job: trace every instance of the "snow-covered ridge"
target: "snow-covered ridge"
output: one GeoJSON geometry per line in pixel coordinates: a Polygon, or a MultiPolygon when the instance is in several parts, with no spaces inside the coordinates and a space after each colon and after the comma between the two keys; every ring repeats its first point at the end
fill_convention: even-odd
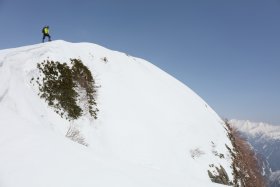
{"type": "Polygon", "coordinates": [[[21,186],[26,187],[59,187],[63,186],[72,187],[82,186],[87,187],[95,186],[104,187],[114,186],[131,187],[155,187],[218,186],[210,181],[207,171],[210,164],[216,166],[222,165],[232,181],[231,159],[225,145],[232,147],[224,128],[223,122],[211,107],[189,88],[171,76],[145,60],[137,58],[90,43],[70,43],[63,41],[55,41],[46,43],[0,51],[0,187],[7,187],[21,186]],[[38,96],[38,88],[29,81],[38,75],[37,63],[49,60],[69,63],[69,58],[79,58],[91,71],[98,87],[97,106],[100,110],[97,120],[92,120],[85,116],[70,122],[61,118],[38,96]],[[64,137],[68,129],[73,126],[78,129],[87,143],[88,147],[76,143],[64,137]],[[224,155],[223,159],[216,155],[224,155]]]}
{"type": "Polygon", "coordinates": [[[256,136],[260,136],[264,138],[267,138],[276,140],[280,140],[280,126],[273,125],[261,122],[253,122],[246,120],[237,120],[233,119],[229,121],[232,126],[237,128],[237,129],[243,133],[245,133],[255,137],[256,136]]]}

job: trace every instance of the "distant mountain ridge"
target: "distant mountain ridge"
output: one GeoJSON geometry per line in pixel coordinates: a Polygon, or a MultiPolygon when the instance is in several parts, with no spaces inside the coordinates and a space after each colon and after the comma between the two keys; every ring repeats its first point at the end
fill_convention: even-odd
{"type": "Polygon", "coordinates": [[[259,138],[267,138],[271,139],[280,140],[280,126],[277,126],[261,122],[257,123],[258,122],[253,122],[246,120],[230,120],[230,123],[235,125],[234,126],[238,128],[238,130],[244,133],[249,134],[252,136],[256,137],[257,136],[262,136],[259,138]]]}
{"type": "Polygon", "coordinates": [[[263,170],[263,173],[269,182],[269,187],[280,187],[280,159],[279,161],[280,155],[280,126],[277,126],[265,123],[261,123],[251,122],[247,120],[230,120],[229,123],[239,131],[244,138],[246,138],[253,148],[256,153],[258,157],[263,170]]]}

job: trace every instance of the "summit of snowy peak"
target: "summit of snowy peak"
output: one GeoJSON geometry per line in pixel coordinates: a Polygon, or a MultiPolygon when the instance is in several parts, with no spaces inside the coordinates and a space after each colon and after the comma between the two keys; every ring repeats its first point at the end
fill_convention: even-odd
{"type": "MultiPolygon", "coordinates": [[[[215,167],[223,166],[229,177],[229,181],[233,179],[231,166],[232,159],[228,150],[225,145],[232,147],[222,120],[201,98],[185,85],[149,62],[139,58],[134,57],[90,43],[72,43],[59,40],[34,45],[4,50],[0,50],[0,166],[1,186],[5,187],[14,186],[32,187],[43,186],[84,186],[120,186],[124,187],[136,186],[166,187],[177,186],[217,186],[210,180],[207,170],[215,172],[215,167]],[[94,80],[96,105],[99,111],[95,120],[83,111],[78,119],[72,120],[65,119],[61,113],[66,111],[57,110],[57,102],[54,98],[52,105],[48,105],[46,98],[41,92],[47,78],[43,76],[40,64],[50,62],[57,67],[64,68],[67,75],[74,79],[79,74],[71,75],[74,71],[72,61],[74,59],[78,60],[85,71],[89,70],[94,80]]],[[[79,96],[75,101],[79,107],[88,107],[88,103],[84,102],[89,95],[77,85],[72,91],[74,96],[79,96]]],[[[63,82],[65,77],[62,72],[52,69],[51,86],[58,80],[63,82]]],[[[80,75],[82,79],[75,82],[83,85],[88,79],[83,70],[80,75]]],[[[56,84],[65,89],[66,85],[56,84]]],[[[62,93],[57,92],[57,97],[62,93]]]]}

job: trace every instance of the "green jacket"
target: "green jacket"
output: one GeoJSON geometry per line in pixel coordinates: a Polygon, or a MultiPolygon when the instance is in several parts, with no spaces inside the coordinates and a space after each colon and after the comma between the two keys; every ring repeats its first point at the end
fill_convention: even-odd
{"type": "Polygon", "coordinates": [[[44,28],[43,30],[44,34],[49,34],[49,28],[45,27],[44,28]]]}

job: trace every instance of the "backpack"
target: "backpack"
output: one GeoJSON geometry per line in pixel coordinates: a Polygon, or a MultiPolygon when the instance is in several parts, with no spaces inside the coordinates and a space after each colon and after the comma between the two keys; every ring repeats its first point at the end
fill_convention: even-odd
{"type": "Polygon", "coordinates": [[[45,28],[45,26],[42,30],[42,33],[45,34],[44,30],[45,28]]]}

